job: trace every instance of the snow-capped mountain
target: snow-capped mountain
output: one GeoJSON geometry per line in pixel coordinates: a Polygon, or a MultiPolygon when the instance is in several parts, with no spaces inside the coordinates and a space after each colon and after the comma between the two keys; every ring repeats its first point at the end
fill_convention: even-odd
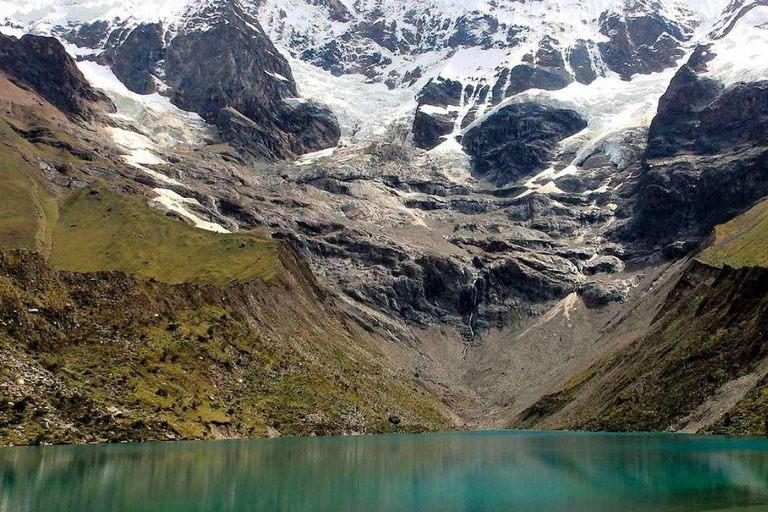
{"type": "MultiPolygon", "coordinates": [[[[717,224],[734,219],[768,194],[768,0],[525,0],[182,0],[158,3],[142,0],[35,0],[21,4],[0,0],[0,31],[17,37],[0,37],[0,73],[42,98],[8,110],[14,116],[46,101],[74,119],[61,121],[60,132],[70,130],[92,158],[78,164],[79,175],[57,162],[38,162],[53,186],[75,189],[85,181],[113,177],[123,190],[138,191],[149,204],[199,228],[219,232],[260,229],[293,245],[349,314],[409,361],[399,366],[453,389],[457,373],[506,427],[507,411],[519,411],[575,370],[567,366],[600,343],[592,323],[619,326],[634,313],[624,305],[634,300],[650,323],[662,301],[642,303],[641,293],[668,294],[686,260],[717,224]],[[43,78],[50,61],[64,88],[51,88],[43,78]],[[109,102],[90,86],[105,91],[115,110],[99,106],[109,102]],[[35,68],[24,67],[27,58],[38,61],[35,68]],[[24,36],[28,32],[58,38],[24,36]]],[[[17,132],[45,142],[53,136],[28,131],[24,119],[17,132]]],[[[634,320],[624,324],[624,340],[635,339],[634,320]]]]}
{"type": "MultiPolygon", "coordinates": [[[[156,154],[170,144],[200,141],[215,127],[219,138],[258,157],[281,160],[312,152],[298,161],[304,172],[328,173],[323,157],[359,144],[399,142],[427,151],[398,171],[398,180],[432,180],[465,191],[490,186],[496,195],[521,201],[539,197],[568,198],[569,207],[551,209],[554,218],[536,228],[558,240],[566,235],[562,228],[578,218],[600,219],[598,225],[576,229],[572,243],[600,246],[608,241],[631,239],[659,217],[678,218],[665,210],[674,203],[688,220],[691,194],[667,183],[666,160],[646,169],[644,161],[670,157],[704,142],[686,139],[686,123],[701,123],[705,114],[721,120],[728,105],[697,106],[681,117],[677,111],[689,102],[687,81],[716,84],[709,100],[729,101],[728,89],[741,82],[758,83],[766,78],[763,51],[767,49],[765,0],[546,0],[519,2],[487,0],[354,0],[178,0],[157,6],[147,0],[94,0],[88,1],[37,0],[23,5],[1,2],[4,31],[50,33],[64,41],[86,76],[118,98],[118,114],[130,117],[140,112],[144,139],[110,128],[116,144],[128,150],[130,163],[151,176],[158,175],[150,166],[165,161],[156,154]]],[[[368,198],[378,220],[390,214],[393,226],[424,224],[425,212],[447,207],[434,197],[404,197],[395,202],[378,191],[368,198]]],[[[684,237],[707,225],[671,220],[662,237],[684,237]]],[[[460,210],[493,209],[485,199],[459,200],[460,210]]],[[[736,198],[730,208],[740,208],[746,201],[736,198]]],[[[331,190],[347,190],[336,182],[331,190]]]]}
{"type": "MultiPolygon", "coordinates": [[[[428,150],[451,138],[508,97],[530,90],[561,90],[573,84],[591,84],[600,78],[599,91],[621,89],[620,95],[627,95],[626,87],[613,80],[629,81],[633,76],[651,75],[677,66],[683,56],[717,24],[725,8],[736,9],[725,0],[678,0],[663,2],[652,0],[545,0],[526,2],[500,2],[492,0],[394,0],[244,0],[236,2],[246,16],[252,17],[247,26],[262,30],[296,69],[296,86],[301,95],[330,105],[339,120],[343,135],[364,138],[383,131],[381,126],[410,117],[419,106],[414,132],[417,145],[428,150]]],[[[22,4],[0,1],[0,18],[8,28],[56,35],[85,50],[116,51],[133,29],[143,24],[158,24],[155,53],[161,53],[163,44],[185,30],[207,31],[212,21],[194,13],[213,10],[219,1],[175,0],[159,4],[145,0],[110,0],[88,1],[37,0],[22,4]]],[[[143,77],[133,77],[147,85],[139,93],[156,89],[150,82],[163,83],[165,61],[156,55],[143,77]]],[[[648,95],[631,88],[638,102],[652,104],[661,94],[655,87],[648,95]]],[[[271,76],[289,75],[282,64],[271,76]]],[[[282,96],[296,96],[296,91],[290,91],[282,96]]]]}

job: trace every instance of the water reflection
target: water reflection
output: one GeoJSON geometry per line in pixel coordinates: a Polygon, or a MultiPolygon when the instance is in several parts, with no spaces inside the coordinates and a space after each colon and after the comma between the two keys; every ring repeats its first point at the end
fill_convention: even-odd
{"type": "Polygon", "coordinates": [[[590,510],[666,510],[768,509],[768,440],[670,436],[634,436],[549,433],[473,433],[459,434],[161,444],[4,449],[0,453],[0,511],[47,510],[154,510],[377,511],[590,510]]]}

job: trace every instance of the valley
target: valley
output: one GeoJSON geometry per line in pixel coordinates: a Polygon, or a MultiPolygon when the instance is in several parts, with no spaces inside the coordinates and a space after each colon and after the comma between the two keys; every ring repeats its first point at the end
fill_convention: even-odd
{"type": "Polygon", "coordinates": [[[760,0],[483,1],[265,0],[177,0],[157,9],[144,0],[64,4],[56,0],[36,0],[20,7],[0,0],[0,65],[0,316],[0,347],[7,362],[0,375],[0,439],[11,444],[520,428],[534,429],[765,434],[768,400],[765,225],[768,190],[768,4],[760,0]]]}

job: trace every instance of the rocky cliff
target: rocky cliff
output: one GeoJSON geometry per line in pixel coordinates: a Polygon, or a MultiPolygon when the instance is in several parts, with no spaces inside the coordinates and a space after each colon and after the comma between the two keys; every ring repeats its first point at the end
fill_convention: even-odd
{"type": "Polygon", "coordinates": [[[63,112],[71,116],[85,119],[92,118],[99,108],[111,109],[110,100],[102,93],[96,90],[90,85],[59,41],[53,38],[26,35],[18,39],[0,34],[0,69],[12,80],[19,85],[30,89],[49,101],[63,112]]]}

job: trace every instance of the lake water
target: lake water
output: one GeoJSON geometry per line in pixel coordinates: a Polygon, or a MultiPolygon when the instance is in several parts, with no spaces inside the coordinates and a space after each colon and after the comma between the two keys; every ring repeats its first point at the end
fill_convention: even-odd
{"type": "Polygon", "coordinates": [[[14,448],[0,449],[0,512],[33,510],[80,511],[136,510],[141,511],[214,510],[313,511],[611,511],[768,510],[768,439],[740,439],[668,435],[622,435],[555,433],[490,432],[425,435],[165,443],[122,445],[14,448]]]}

